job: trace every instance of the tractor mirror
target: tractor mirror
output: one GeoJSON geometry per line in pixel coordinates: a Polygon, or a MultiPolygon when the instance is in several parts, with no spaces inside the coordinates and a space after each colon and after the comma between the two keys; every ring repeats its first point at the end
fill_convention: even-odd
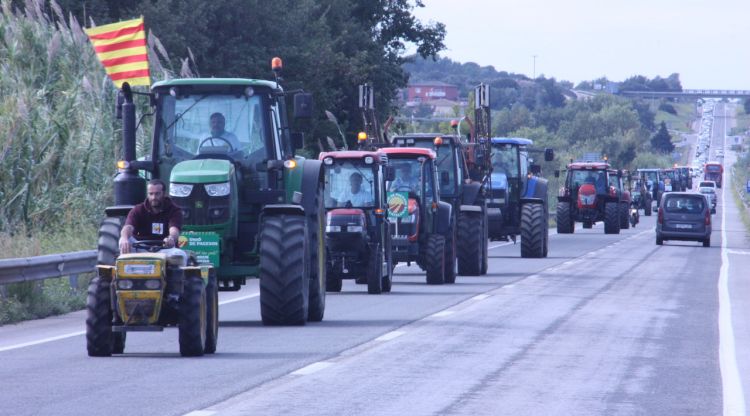
{"type": "Polygon", "coordinates": [[[313,112],[313,103],[312,94],[308,93],[296,93],[293,98],[294,118],[297,119],[308,119],[312,118],[313,112]]]}
{"type": "Polygon", "coordinates": [[[291,134],[291,138],[293,147],[295,150],[302,149],[304,145],[304,134],[300,132],[292,132],[291,134]]]}
{"type": "Polygon", "coordinates": [[[385,172],[384,170],[385,177],[385,181],[394,181],[396,177],[395,172],[395,168],[392,166],[385,166],[385,172]]]}
{"type": "Polygon", "coordinates": [[[554,160],[554,150],[551,148],[546,148],[544,152],[544,157],[545,161],[549,162],[554,160]]]}
{"type": "Polygon", "coordinates": [[[450,183],[450,176],[448,171],[441,171],[440,179],[441,181],[441,185],[448,186],[450,183]]]}
{"type": "Polygon", "coordinates": [[[560,176],[560,170],[555,170],[554,172],[554,176],[555,178],[559,178],[560,176]]]}
{"type": "Polygon", "coordinates": [[[538,175],[541,173],[541,166],[537,164],[532,164],[530,167],[531,174],[538,175]]]}

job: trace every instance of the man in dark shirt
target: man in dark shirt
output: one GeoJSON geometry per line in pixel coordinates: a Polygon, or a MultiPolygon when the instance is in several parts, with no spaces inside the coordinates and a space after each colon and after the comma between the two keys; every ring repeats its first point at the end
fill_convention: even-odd
{"type": "Polygon", "coordinates": [[[182,210],[165,195],[165,183],[158,179],[152,179],[147,186],[147,199],[134,207],[129,213],[122,229],[119,242],[120,252],[124,254],[132,251],[132,243],[136,240],[158,240],[163,239],[166,248],[176,247],[182,225],[182,210]]]}

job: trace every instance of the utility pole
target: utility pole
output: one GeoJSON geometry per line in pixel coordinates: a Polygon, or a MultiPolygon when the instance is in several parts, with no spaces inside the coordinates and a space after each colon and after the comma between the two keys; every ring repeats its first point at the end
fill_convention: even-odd
{"type": "Polygon", "coordinates": [[[536,61],[537,55],[532,55],[533,59],[533,75],[532,79],[536,79],[536,69],[535,71],[536,61]]]}

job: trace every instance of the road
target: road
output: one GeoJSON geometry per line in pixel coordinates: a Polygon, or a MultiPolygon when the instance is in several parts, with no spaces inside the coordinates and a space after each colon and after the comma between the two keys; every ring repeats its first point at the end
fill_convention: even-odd
{"type": "MultiPolygon", "coordinates": [[[[342,293],[328,295],[325,321],[301,327],[269,328],[260,325],[257,281],[237,293],[222,293],[220,340],[217,355],[198,358],[179,358],[176,331],[128,335],[126,354],[109,358],[86,357],[82,312],[0,328],[0,414],[17,415],[350,415],[592,415],[743,414],[750,388],[750,282],[745,271],[750,269],[750,244],[731,195],[724,188],[714,223],[711,249],[689,242],[666,242],[664,246],[655,246],[654,217],[641,217],[641,224],[618,235],[604,235],[601,225],[569,235],[551,235],[548,259],[520,259],[518,245],[493,243],[488,276],[458,277],[456,285],[426,286],[423,273],[414,267],[398,267],[392,294],[366,295],[366,288],[347,280],[342,293]]],[[[714,145],[721,143],[725,131],[723,107],[717,106],[714,145]]]]}

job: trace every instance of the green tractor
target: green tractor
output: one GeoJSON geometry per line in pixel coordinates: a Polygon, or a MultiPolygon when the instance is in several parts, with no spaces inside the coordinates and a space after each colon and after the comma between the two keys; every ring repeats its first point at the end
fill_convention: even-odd
{"type": "MultiPolygon", "coordinates": [[[[211,265],[218,291],[237,291],[250,278],[259,278],[261,318],[265,325],[302,325],[307,321],[321,321],[324,317],[326,270],[324,241],[325,211],[323,204],[324,174],[320,160],[307,160],[294,154],[303,144],[303,133],[292,132],[286,104],[288,93],[278,84],[281,59],[273,58],[275,81],[230,78],[176,79],[154,83],[149,93],[135,93],[126,83],[118,95],[117,114],[122,120],[123,153],[114,182],[114,206],[108,207],[99,231],[98,264],[114,266],[119,255],[118,241],[120,229],[130,209],[145,199],[146,178],[159,178],[168,183],[169,197],[183,209],[183,228],[178,246],[196,257],[199,266],[211,265]],[[136,118],[133,98],[135,94],[148,96],[155,118],[151,149],[146,157],[136,160],[135,141],[136,118]]],[[[118,318],[112,309],[91,306],[87,321],[87,338],[95,337],[96,328],[88,323],[108,319],[116,326],[118,318]]],[[[292,97],[295,119],[309,119],[312,115],[312,95],[297,91],[292,97]]],[[[111,286],[105,276],[92,279],[89,291],[100,295],[90,303],[117,305],[116,290],[110,290],[110,303],[102,299],[102,288],[111,286]]]]}

